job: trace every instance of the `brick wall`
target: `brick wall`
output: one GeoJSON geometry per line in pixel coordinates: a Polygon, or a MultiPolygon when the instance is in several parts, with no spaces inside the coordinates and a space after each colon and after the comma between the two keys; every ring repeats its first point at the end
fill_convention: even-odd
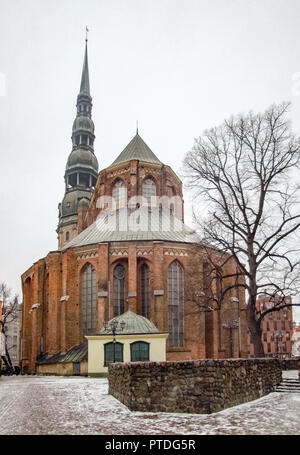
{"type": "Polygon", "coordinates": [[[255,399],[272,392],[281,381],[282,375],[280,362],[276,359],[231,359],[227,360],[206,360],[171,362],[153,362],[117,363],[109,366],[109,393],[127,406],[130,410],[146,412],[162,412],[211,413],[255,399]]]}

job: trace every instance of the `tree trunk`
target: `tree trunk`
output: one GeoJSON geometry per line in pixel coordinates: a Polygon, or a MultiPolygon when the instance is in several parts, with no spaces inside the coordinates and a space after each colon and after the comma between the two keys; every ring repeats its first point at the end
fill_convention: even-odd
{"type": "Polygon", "coordinates": [[[264,352],[263,346],[261,338],[262,330],[261,332],[260,322],[257,322],[255,316],[255,303],[256,301],[254,297],[251,302],[251,297],[250,297],[248,302],[247,309],[247,317],[248,327],[250,331],[251,336],[251,340],[253,344],[254,348],[254,357],[257,358],[261,357],[265,357],[264,352]]]}

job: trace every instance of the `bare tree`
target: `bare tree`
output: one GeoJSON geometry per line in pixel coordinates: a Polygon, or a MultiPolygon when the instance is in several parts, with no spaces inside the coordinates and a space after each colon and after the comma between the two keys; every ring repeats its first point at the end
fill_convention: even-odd
{"type": "Polygon", "coordinates": [[[18,318],[18,310],[19,304],[18,299],[18,295],[12,295],[12,292],[5,282],[0,282],[0,299],[2,302],[2,318],[0,319],[1,329],[3,334],[3,338],[5,345],[3,349],[5,353],[4,360],[8,369],[11,369],[12,373],[14,371],[9,352],[14,346],[8,344],[8,339],[7,335],[8,329],[10,324],[18,318]]]}
{"type": "Polygon", "coordinates": [[[236,285],[247,290],[247,321],[253,342],[255,355],[260,357],[264,356],[261,338],[261,322],[265,315],[271,311],[278,311],[289,304],[285,304],[284,295],[297,295],[299,288],[299,242],[300,210],[299,185],[293,183],[293,171],[299,168],[300,158],[300,141],[291,132],[290,123],[287,118],[288,102],[272,106],[263,113],[242,115],[232,117],[220,126],[205,131],[202,137],[196,140],[193,148],[185,157],[185,169],[188,186],[197,190],[197,197],[201,196],[207,207],[206,216],[199,217],[196,212],[196,218],[199,223],[203,240],[221,252],[228,253],[235,259],[238,266],[237,277],[242,273],[246,280],[237,280],[236,285]],[[275,304],[266,310],[257,307],[256,302],[259,294],[268,294],[275,304]]]}

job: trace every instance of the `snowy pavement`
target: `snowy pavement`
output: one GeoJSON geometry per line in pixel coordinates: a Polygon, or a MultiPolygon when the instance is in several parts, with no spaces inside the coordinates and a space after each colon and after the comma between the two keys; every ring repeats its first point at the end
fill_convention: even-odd
{"type": "MultiPolygon", "coordinates": [[[[221,411],[210,415],[131,412],[117,400],[108,394],[108,381],[102,378],[93,378],[42,376],[0,377],[0,435],[41,435],[45,434],[60,435],[66,434],[81,435],[93,434],[116,435],[227,435],[268,434],[291,435],[300,434],[300,393],[273,393],[254,401],[221,411]]],[[[297,371],[283,372],[283,377],[297,378],[297,371]]]]}

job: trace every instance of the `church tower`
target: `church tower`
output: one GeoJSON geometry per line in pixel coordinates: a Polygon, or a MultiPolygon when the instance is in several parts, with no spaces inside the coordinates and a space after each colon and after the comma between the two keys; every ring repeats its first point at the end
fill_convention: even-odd
{"type": "Polygon", "coordinates": [[[78,234],[83,229],[83,221],[96,184],[98,173],[98,162],[94,152],[94,124],[91,117],[92,105],[92,100],[90,93],[88,61],[87,42],[86,37],[85,53],[79,94],[77,98],[77,114],[73,124],[72,133],[72,150],[68,158],[64,177],[65,181],[65,194],[62,202],[58,205],[59,213],[59,220],[57,229],[58,239],[58,247],[61,248],[78,234]]]}

